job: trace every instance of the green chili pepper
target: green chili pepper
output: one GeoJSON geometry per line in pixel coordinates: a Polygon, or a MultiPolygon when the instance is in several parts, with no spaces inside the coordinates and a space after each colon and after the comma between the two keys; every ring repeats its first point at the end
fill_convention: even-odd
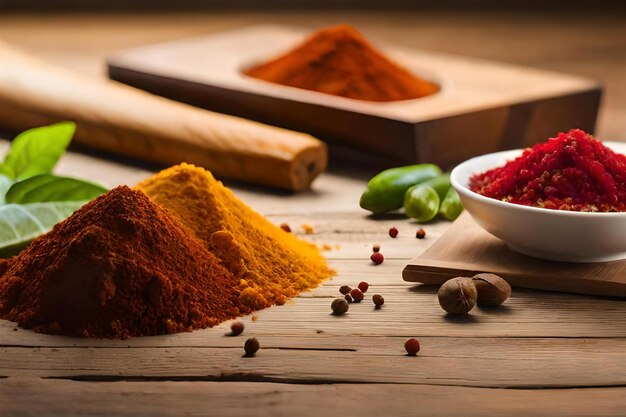
{"type": "Polygon", "coordinates": [[[423,223],[430,221],[436,216],[439,210],[440,202],[439,195],[432,186],[419,184],[412,187],[405,194],[403,206],[405,211],[408,216],[417,220],[418,222],[423,223]]]}
{"type": "Polygon", "coordinates": [[[446,196],[448,192],[451,188],[450,177],[449,173],[446,173],[430,179],[422,182],[418,185],[428,186],[432,187],[437,193],[439,195],[440,201],[443,201],[446,196]]]}
{"type": "Polygon", "coordinates": [[[462,212],[464,208],[459,196],[457,192],[454,188],[450,188],[442,202],[439,210],[439,214],[447,220],[452,221],[456,219],[462,212]]]}
{"type": "Polygon", "coordinates": [[[405,193],[411,187],[422,182],[441,175],[442,171],[439,167],[433,164],[420,164],[394,168],[383,171],[371,179],[368,183],[367,188],[362,195],[360,201],[361,207],[374,213],[382,213],[398,209],[402,207],[405,193]]]}

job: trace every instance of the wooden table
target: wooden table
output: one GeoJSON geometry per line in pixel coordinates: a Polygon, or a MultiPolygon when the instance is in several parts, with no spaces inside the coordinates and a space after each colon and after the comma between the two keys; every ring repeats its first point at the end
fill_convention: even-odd
{"type": "MultiPolygon", "coordinates": [[[[286,195],[230,183],[237,195],[276,223],[287,222],[300,234],[299,225],[309,223],[316,233],[302,237],[334,248],[326,253],[338,276],[281,307],[274,307],[245,318],[246,332],[240,337],[225,337],[229,323],[192,333],[118,341],[68,338],[36,334],[0,320],[0,415],[221,415],[330,415],[525,416],[533,414],[555,416],[624,416],[626,409],[626,307],[620,300],[516,290],[504,307],[496,310],[477,309],[466,319],[448,319],[438,305],[434,289],[404,283],[399,275],[408,259],[426,249],[449,227],[445,222],[426,226],[427,239],[414,239],[415,224],[399,216],[372,221],[356,203],[369,172],[338,168],[320,178],[310,193],[286,195]],[[363,279],[371,283],[371,292],[385,295],[386,305],[377,312],[369,302],[352,306],[347,316],[331,317],[329,306],[342,284],[354,285],[363,279]],[[255,358],[242,358],[244,337],[258,337],[263,348],[255,358]],[[423,346],[418,358],[404,356],[403,342],[409,337],[417,337],[423,346]],[[387,261],[378,267],[369,263],[371,244],[380,242],[387,261]],[[401,231],[397,239],[391,239],[386,232],[393,224],[401,231]]],[[[23,46],[54,62],[94,74],[103,69],[103,56],[117,48],[270,20],[269,15],[223,14],[214,15],[138,16],[0,17],[0,37],[23,46]]],[[[467,45],[466,32],[475,25],[458,16],[383,16],[362,14],[349,20],[390,40],[401,40],[404,33],[423,34],[434,50],[443,45],[435,35],[448,31],[447,51],[467,45]],[[424,24],[414,30],[410,22],[424,24]]],[[[580,63],[577,71],[604,74],[616,91],[610,90],[600,131],[626,136],[624,92],[615,75],[624,71],[624,55],[610,55],[619,42],[599,25],[584,41],[595,48],[606,37],[605,53],[597,56],[601,64],[580,63]]],[[[503,43],[476,36],[487,43],[475,55],[499,54],[513,61],[524,61],[524,54],[546,57],[554,52],[549,44],[536,43],[536,51],[517,51],[515,33],[504,28],[506,21],[525,29],[534,39],[559,33],[545,18],[521,17],[521,24],[514,19],[479,16],[481,23],[492,23],[503,43]]],[[[64,158],[57,172],[96,179],[110,186],[122,183],[133,184],[151,174],[153,170],[73,153],[64,158]]],[[[272,20],[317,26],[330,23],[328,15],[320,14],[271,16],[272,20]]],[[[556,56],[565,66],[570,56],[565,52],[556,56]]],[[[574,46],[579,39],[556,36],[574,46]]],[[[332,21],[347,20],[347,14],[336,14],[332,21]]],[[[580,18],[577,22],[590,31],[593,27],[580,18]]],[[[406,43],[422,44],[411,36],[406,43]]],[[[558,69],[558,61],[546,65],[558,69]]]]}

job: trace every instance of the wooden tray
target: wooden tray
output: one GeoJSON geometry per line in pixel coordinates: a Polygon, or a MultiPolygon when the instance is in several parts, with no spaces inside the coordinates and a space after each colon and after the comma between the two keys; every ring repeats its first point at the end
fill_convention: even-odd
{"type": "Polygon", "coordinates": [[[413,259],[405,268],[402,275],[405,281],[439,285],[451,278],[458,276],[471,276],[480,272],[488,272],[500,275],[508,281],[512,286],[544,290],[619,297],[626,297],[626,260],[604,263],[593,263],[583,264],[546,261],[526,256],[510,250],[503,242],[482,229],[466,211],[443,236],[421,255],[413,259]]]}
{"type": "Polygon", "coordinates": [[[160,95],[208,109],[310,133],[321,138],[340,141],[376,154],[407,162],[426,161],[448,166],[473,156],[504,149],[522,148],[574,127],[593,132],[602,89],[596,82],[576,77],[528,68],[430,52],[407,50],[378,45],[388,55],[417,74],[441,83],[442,92],[426,98],[388,103],[374,103],[344,98],[270,83],[241,75],[241,69],[284,52],[302,40],[309,31],[277,26],[254,26],[230,32],[143,47],[121,52],[109,59],[108,67],[111,78],[160,95]]]}

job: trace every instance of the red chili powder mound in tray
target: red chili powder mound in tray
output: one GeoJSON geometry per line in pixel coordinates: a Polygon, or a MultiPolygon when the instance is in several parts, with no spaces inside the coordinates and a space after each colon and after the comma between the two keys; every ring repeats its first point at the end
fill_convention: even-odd
{"type": "Polygon", "coordinates": [[[319,30],[294,49],[279,57],[243,71],[248,76],[279,84],[340,96],[367,101],[384,102],[413,99],[435,94],[440,89],[436,84],[422,79],[390,60],[374,48],[359,31],[349,25],[339,25],[319,30]]]}
{"type": "Polygon", "coordinates": [[[205,328],[247,312],[237,309],[239,279],[221,265],[219,261],[190,231],[152,202],[141,192],[120,186],[97,198],[54,227],[52,231],[31,243],[14,261],[0,281],[0,317],[41,332],[77,336],[123,338],[186,331],[196,328],[205,328]]]}
{"type": "Polygon", "coordinates": [[[502,166],[474,176],[470,179],[470,189],[482,195],[496,199],[517,204],[551,209],[593,212],[626,212],[626,156],[616,153],[582,130],[574,129],[566,133],[560,133],[558,136],[524,151],[522,155],[502,166]]]}

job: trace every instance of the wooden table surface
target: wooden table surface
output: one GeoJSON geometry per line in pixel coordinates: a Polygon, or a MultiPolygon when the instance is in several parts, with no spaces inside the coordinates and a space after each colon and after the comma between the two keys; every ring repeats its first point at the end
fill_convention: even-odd
{"type": "MultiPolygon", "coordinates": [[[[9,415],[268,415],[329,415],[526,416],[530,414],[556,416],[622,416],[626,414],[626,303],[613,299],[517,290],[503,308],[492,310],[477,309],[466,319],[448,319],[438,305],[435,290],[403,282],[400,273],[408,259],[422,252],[450,226],[444,222],[426,226],[427,239],[414,239],[415,224],[399,216],[373,221],[357,205],[358,197],[368,176],[367,170],[333,170],[316,181],[313,191],[293,196],[231,183],[236,194],[276,223],[287,222],[300,234],[299,226],[308,222],[316,231],[304,237],[320,244],[332,244],[333,250],[325,252],[338,275],[318,288],[287,303],[245,318],[246,332],[240,337],[224,337],[230,323],[191,333],[117,341],[69,338],[36,334],[0,320],[0,416],[9,415]],[[354,304],[346,316],[331,317],[329,307],[341,284],[354,285],[363,279],[370,283],[372,292],[383,294],[387,304],[377,312],[370,303],[354,304]],[[242,358],[244,337],[256,336],[263,347],[255,358],[242,358]],[[423,345],[419,357],[404,356],[403,344],[408,337],[417,337],[423,345]],[[373,267],[368,260],[372,243],[380,243],[387,262],[373,267]],[[386,232],[393,224],[401,231],[397,239],[391,239],[386,232]]],[[[313,13],[307,14],[224,13],[143,17],[138,15],[0,16],[0,37],[53,62],[101,77],[105,56],[113,50],[163,40],[207,33],[259,22],[281,22],[316,27],[340,21],[353,23],[372,35],[411,46],[478,56],[592,76],[605,82],[608,90],[598,133],[608,139],[626,140],[625,27],[618,27],[618,17],[474,15],[313,13]]],[[[98,180],[110,186],[135,183],[152,173],[153,167],[143,168],[72,152],[63,159],[57,172],[98,180]]],[[[0,142],[0,154],[7,142],[0,142]]]]}

